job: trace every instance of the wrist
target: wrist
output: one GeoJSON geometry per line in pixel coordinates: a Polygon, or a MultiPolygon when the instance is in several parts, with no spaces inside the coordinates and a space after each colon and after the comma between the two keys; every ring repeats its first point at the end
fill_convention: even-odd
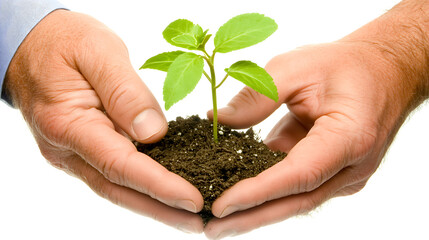
{"type": "Polygon", "coordinates": [[[372,65],[371,67],[378,68],[383,75],[381,78],[385,84],[392,86],[389,88],[392,102],[397,102],[400,100],[403,114],[406,115],[426,99],[429,97],[429,18],[425,13],[429,11],[429,1],[413,0],[405,0],[383,15],[349,35],[340,41],[353,42],[358,42],[364,45],[370,54],[374,59],[367,59],[372,65]]]}
{"type": "Polygon", "coordinates": [[[56,9],[66,9],[61,3],[56,0],[41,0],[37,1],[31,0],[21,0],[19,1],[3,1],[0,5],[0,85],[1,98],[11,105],[12,104],[8,90],[4,88],[2,83],[4,79],[11,60],[15,54],[18,48],[28,34],[43,18],[56,9]]]}
{"type": "MultiPolygon", "coordinates": [[[[50,55],[56,51],[52,46],[59,45],[64,39],[60,37],[61,29],[67,22],[61,16],[71,13],[69,10],[58,9],[51,12],[42,19],[28,34],[22,42],[11,60],[5,76],[4,89],[14,106],[22,111],[33,108],[27,104],[33,103],[42,98],[42,91],[35,86],[34,79],[39,78],[42,73],[40,63],[47,63],[60,62],[59,59],[53,60],[54,58],[50,55]],[[62,25],[57,24],[62,21],[62,25]],[[39,94],[32,94],[36,92],[39,94]]],[[[61,45],[60,47],[65,49],[65,45],[61,45]]]]}

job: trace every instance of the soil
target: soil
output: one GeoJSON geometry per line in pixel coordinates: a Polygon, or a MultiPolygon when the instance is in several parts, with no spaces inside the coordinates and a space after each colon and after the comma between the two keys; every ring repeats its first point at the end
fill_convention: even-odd
{"type": "Polygon", "coordinates": [[[219,140],[217,144],[213,142],[213,136],[212,123],[206,119],[201,119],[197,116],[192,116],[185,119],[180,117],[173,121],[169,121],[169,129],[166,135],[161,141],[154,144],[145,144],[136,143],[137,149],[151,157],[169,170],[181,176],[195,186],[201,193],[204,199],[204,205],[203,210],[199,213],[205,223],[212,219],[211,206],[214,201],[226,190],[239,181],[248,178],[253,177],[282,160],[287,155],[282,152],[273,152],[264,144],[251,128],[244,132],[235,131],[226,126],[219,125],[219,140]]]}

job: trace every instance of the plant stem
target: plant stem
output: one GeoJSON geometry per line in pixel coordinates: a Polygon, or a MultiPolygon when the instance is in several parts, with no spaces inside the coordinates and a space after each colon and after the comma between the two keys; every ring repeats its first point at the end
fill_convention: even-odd
{"type": "Polygon", "coordinates": [[[212,85],[212,90],[213,108],[213,138],[215,143],[218,143],[218,138],[217,121],[217,102],[216,89],[213,83],[212,85]]]}
{"type": "Polygon", "coordinates": [[[208,64],[210,69],[211,75],[211,84],[212,92],[213,112],[213,138],[215,143],[218,143],[218,135],[217,122],[218,124],[217,116],[217,106],[216,83],[216,79],[214,65],[214,52],[213,54],[209,59],[208,64]]]}
{"type": "Polygon", "coordinates": [[[216,52],[215,52],[210,56],[206,51],[204,47],[203,49],[199,49],[204,53],[205,56],[202,56],[206,61],[210,69],[210,74],[211,74],[210,78],[204,70],[203,73],[210,82],[211,84],[212,95],[213,109],[213,138],[215,143],[218,143],[218,130],[217,126],[218,124],[217,103],[217,98],[216,91],[219,86],[225,81],[228,75],[226,76],[225,77],[219,85],[216,85],[216,79],[214,65],[214,57],[216,52]]]}

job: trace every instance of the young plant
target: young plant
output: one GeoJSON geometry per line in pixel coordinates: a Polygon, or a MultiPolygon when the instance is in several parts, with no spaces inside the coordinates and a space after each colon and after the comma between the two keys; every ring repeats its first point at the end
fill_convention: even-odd
{"type": "Polygon", "coordinates": [[[258,43],[264,40],[277,30],[277,25],[274,20],[261,14],[255,13],[249,13],[236,16],[225,23],[216,33],[214,39],[214,49],[211,55],[206,52],[206,44],[212,35],[208,34],[208,30],[204,31],[199,25],[184,19],[179,19],[169,24],[163,32],[163,36],[166,41],[174,46],[190,50],[202,52],[200,55],[193,52],[175,51],[162,53],[147,60],[140,69],[154,69],[167,72],[163,90],[163,96],[166,110],[193,91],[203,74],[209,80],[211,87],[213,106],[213,137],[215,142],[218,141],[217,118],[217,103],[216,90],[224,83],[228,76],[235,78],[256,91],[278,102],[278,92],[272,78],[265,70],[254,63],[249,61],[238,61],[225,70],[226,74],[218,84],[214,67],[215,53],[226,53],[248,47],[258,43]],[[206,62],[210,71],[209,75],[204,69],[204,61],[206,62]]]}

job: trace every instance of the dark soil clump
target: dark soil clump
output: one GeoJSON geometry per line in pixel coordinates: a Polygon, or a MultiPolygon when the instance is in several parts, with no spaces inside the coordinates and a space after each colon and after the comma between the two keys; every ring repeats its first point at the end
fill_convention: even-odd
{"type": "Polygon", "coordinates": [[[206,119],[201,119],[197,116],[193,116],[185,119],[179,117],[174,121],[169,121],[169,129],[167,135],[158,143],[145,145],[136,142],[137,149],[151,157],[169,170],[181,176],[195,186],[201,192],[205,202],[203,210],[199,213],[206,224],[213,217],[211,210],[211,205],[224,191],[242,179],[253,177],[282,160],[287,154],[280,152],[274,152],[268,149],[262,142],[252,129],[242,132],[232,130],[228,127],[219,125],[219,143],[215,144],[213,140],[212,127],[212,123],[206,119]]]}

